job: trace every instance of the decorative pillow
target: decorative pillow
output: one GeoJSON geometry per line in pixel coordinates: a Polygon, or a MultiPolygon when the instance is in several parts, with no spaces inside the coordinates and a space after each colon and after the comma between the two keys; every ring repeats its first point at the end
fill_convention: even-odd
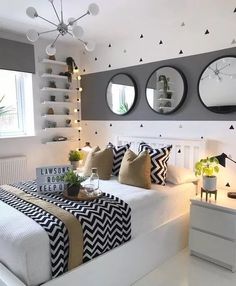
{"type": "Polygon", "coordinates": [[[157,184],[164,185],[165,185],[165,182],[167,170],[167,163],[169,159],[171,148],[172,150],[172,145],[164,147],[157,149],[153,149],[151,146],[144,142],[141,142],[139,146],[139,151],[147,150],[151,158],[151,178],[152,182],[157,184]]]}
{"type": "Polygon", "coordinates": [[[113,153],[111,148],[109,148],[102,150],[97,146],[92,148],[92,149],[88,154],[85,162],[84,169],[84,176],[90,176],[91,174],[91,169],[95,167],[98,171],[98,175],[100,179],[106,180],[110,179],[111,173],[112,173],[113,157],[113,153]]]}
{"type": "Polygon", "coordinates": [[[150,189],[151,187],[150,168],[151,170],[151,160],[147,150],[139,153],[139,155],[137,155],[129,149],[125,152],[125,154],[122,161],[119,174],[119,182],[123,184],[131,185],[143,188],[150,189]]]}
{"type": "Polygon", "coordinates": [[[115,146],[110,142],[109,141],[108,147],[111,147],[113,151],[113,161],[112,174],[116,176],[118,176],[122,160],[126,151],[130,148],[130,144],[121,145],[119,146],[115,146]]]}
{"type": "Polygon", "coordinates": [[[194,172],[189,169],[184,168],[180,167],[177,167],[173,165],[168,165],[167,173],[166,177],[166,181],[167,181],[173,184],[181,184],[194,182],[198,181],[198,179],[195,175],[194,172]]]}

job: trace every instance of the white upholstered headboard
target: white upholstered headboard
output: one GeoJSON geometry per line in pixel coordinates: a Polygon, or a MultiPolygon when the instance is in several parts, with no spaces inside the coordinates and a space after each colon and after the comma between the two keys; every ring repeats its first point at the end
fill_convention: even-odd
{"type": "Polygon", "coordinates": [[[186,139],[178,138],[180,139],[174,138],[143,137],[129,136],[117,136],[117,145],[122,145],[127,143],[131,143],[131,150],[137,153],[138,151],[138,147],[140,142],[145,142],[154,148],[159,148],[167,145],[171,145],[173,146],[168,163],[176,166],[188,168],[193,170],[196,162],[200,159],[205,157],[206,141],[201,139],[186,139]]]}

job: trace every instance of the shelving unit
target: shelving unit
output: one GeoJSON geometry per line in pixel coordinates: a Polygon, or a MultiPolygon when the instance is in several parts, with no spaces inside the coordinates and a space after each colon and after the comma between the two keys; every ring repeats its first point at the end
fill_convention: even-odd
{"type": "Polygon", "coordinates": [[[47,59],[43,59],[42,62],[44,64],[59,65],[66,67],[67,66],[66,62],[54,60],[47,59]]]}
{"type": "Polygon", "coordinates": [[[73,125],[77,117],[75,117],[78,113],[74,113],[74,109],[78,109],[77,102],[74,96],[77,90],[72,82],[72,88],[68,89],[64,87],[68,80],[68,76],[60,75],[59,73],[67,71],[67,66],[66,62],[54,60],[44,59],[40,63],[44,65],[40,75],[41,81],[41,87],[40,89],[43,99],[41,103],[42,105],[42,119],[44,119],[43,137],[42,144],[52,144],[74,142],[78,142],[77,138],[78,136],[78,127],[74,127],[73,125]],[[62,138],[66,136],[67,140],[61,141],[53,141],[53,137],[54,138],[58,136],[62,138]],[[49,87],[49,81],[56,81],[57,88],[49,87]],[[49,108],[53,108],[54,114],[47,114],[49,108]],[[66,127],[66,120],[70,121],[71,127],[66,127]],[[66,93],[69,97],[69,101],[64,101],[66,93]],[[52,95],[56,97],[56,101],[50,100],[52,95]],[[51,73],[47,72],[50,67],[51,73]],[[65,108],[67,110],[69,114],[66,114],[65,108]],[[57,126],[55,127],[47,127],[49,126],[57,126]]]}
{"type": "Polygon", "coordinates": [[[56,79],[61,79],[68,80],[68,77],[66,76],[54,74],[44,73],[40,76],[43,78],[56,79]]]}
{"type": "Polygon", "coordinates": [[[48,87],[45,87],[41,88],[41,91],[46,92],[60,92],[58,93],[62,92],[67,93],[72,93],[76,91],[77,90],[70,89],[54,88],[48,87]]]}

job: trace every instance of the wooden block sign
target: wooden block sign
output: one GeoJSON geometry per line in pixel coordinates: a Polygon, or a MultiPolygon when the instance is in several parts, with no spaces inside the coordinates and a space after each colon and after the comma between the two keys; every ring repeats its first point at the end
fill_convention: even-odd
{"type": "Polygon", "coordinates": [[[65,187],[65,184],[63,180],[63,175],[68,171],[72,169],[73,168],[69,165],[65,165],[61,166],[49,166],[36,168],[36,175],[37,191],[40,193],[47,193],[60,192],[64,191],[65,187]]]}

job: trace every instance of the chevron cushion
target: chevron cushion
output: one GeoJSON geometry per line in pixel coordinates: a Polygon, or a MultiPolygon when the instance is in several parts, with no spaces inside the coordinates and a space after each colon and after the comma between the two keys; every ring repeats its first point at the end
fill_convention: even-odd
{"type": "Polygon", "coordinates": [[[109,141],[108,147],[111,147],[113,151],[113,161],[112,174],[116,176],[120,175],[119,174],[120,169],[122,160],[126,151],[130,148],[130,144],[121,145],[119,146],[115,146],[110,142],[109,141]]]}
{"type": "Polygon", "coordinates": [[[172,150],[172,145],[171,145],[157,149],[153,149],[151,146],[144,142],[141,142],[139,146],[139,152],[146,150],[147,150],[151,158],[151,178],[152,182],[156,184],[165,185],[166,176],[167,170],[167,163],[169,159],[171,148],[172,150]]]}

